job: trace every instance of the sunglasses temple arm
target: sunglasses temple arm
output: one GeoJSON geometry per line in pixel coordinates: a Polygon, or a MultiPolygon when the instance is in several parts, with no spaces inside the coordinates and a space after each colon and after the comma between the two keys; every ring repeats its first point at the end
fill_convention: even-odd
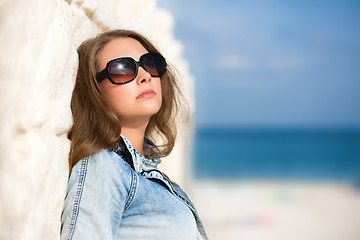
{"type": "Polygon", "coordinates": [[[100,72],[96,74],[96,80],[99,82],[107,78],[108,76],[106,68],[100,72]]]}

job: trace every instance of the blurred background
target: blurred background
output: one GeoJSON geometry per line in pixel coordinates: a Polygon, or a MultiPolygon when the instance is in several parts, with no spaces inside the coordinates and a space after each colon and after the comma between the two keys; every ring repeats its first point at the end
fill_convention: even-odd
{"type": "Polygon", "coordinates": [[[303,1],[259,0],[255,1],[235,0],[220,1],[210,0],[158,0],[158,6],[171,12],[175,20],[175,37],[183,43],[185,56],[195,80],[196,102],[195,124],[196,132],[192,158],[193,194],[211,239],[360,239],[360,137],[360,1],[321,0],[303,1]]]}

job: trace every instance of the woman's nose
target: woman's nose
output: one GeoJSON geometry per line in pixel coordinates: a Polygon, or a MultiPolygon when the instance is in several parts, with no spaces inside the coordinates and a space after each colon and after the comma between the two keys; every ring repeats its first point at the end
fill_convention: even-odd
{"type": "Polygon", "coordinates": [[[145,70],[142,66],[139,66],[138,71],[138,77],[137,75],[138,79],[137,80],[138,84],[144,83],[150,81],[151,81],[151,74],[145,70]]]}

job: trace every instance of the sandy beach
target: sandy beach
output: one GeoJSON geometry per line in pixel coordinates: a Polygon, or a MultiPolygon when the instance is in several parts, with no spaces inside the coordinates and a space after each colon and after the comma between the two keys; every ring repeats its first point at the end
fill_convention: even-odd
{"type": "Polygon", "coordinates": [[[210,180],[212,181],[194,181],[190,190],[211,240],[217,240],[315,240],[324,239],[329,240],[360,240],[360,190],[346,182],[297,182],[273,181],[269,182],[239,181],[231,182],[210,180]]]}

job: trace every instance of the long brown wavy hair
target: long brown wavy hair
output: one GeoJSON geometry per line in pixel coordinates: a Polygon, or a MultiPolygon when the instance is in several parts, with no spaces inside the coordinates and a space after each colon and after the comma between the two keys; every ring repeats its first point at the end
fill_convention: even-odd
{"type": "MultiPolygon", "coordinates": [[[[120,138],[121,130],[121,126],[119,121],[113,111],[106,103],[101,94],[100,89],[95,77],[97,68],[96,63],[98,52],[110,41],[117,38],[129,37],[134,39],[141,43],[148,52],[159,52],[151,42],[143,36],[136,32],[129,30],[113,30],[99,35],[82,43],[78,49],[79,63],[75,86],[72,94],[71,105],[73,124],[68,132],[68,137],[71,141],[69,157],[69,163],[70,171],[77,162],[83,158],[104,149],[113,149],[116,145],[120,138]]],[[[155,136],[160,136],[162,140],[162,144],[147,150],[144,155],[154,158],[167,156],[173,148],[176,137],[176,133],[175,114],[184,101],[184,98],[180,91],[178,83],[171,66],[168,66],[167,72],[161,77],[162,97],[162,105],[159,111],[151,117],[144,135],[151,140],[154,140],[155,136]]]]}

